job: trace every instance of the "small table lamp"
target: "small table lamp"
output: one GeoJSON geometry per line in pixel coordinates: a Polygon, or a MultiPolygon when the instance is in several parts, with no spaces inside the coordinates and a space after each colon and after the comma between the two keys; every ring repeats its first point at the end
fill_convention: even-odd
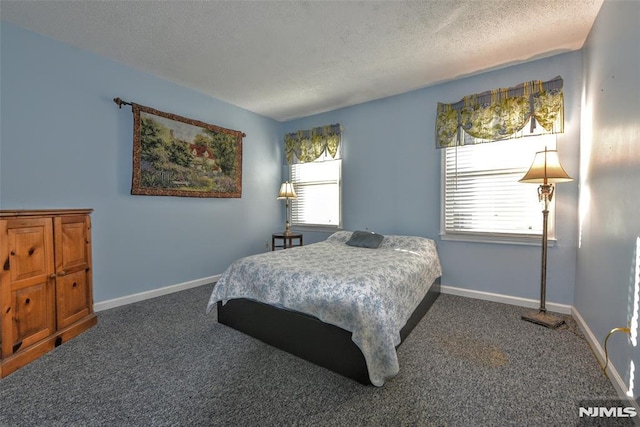
{"type": "Polygon", "coordinates": [[[280,190],[277,199],[280,200],[285,199],[286,201],[285,205],[286,213],[286,219],[284,235],[288,235],[291,234],[290,227],[289,217],[290,213],[289,206],[289,199],[297,199],[297,196],[294,190],[293,184],[286,181],[281,184],[280,190]]]}
{"type": "Polygon", "coordinates": [[[538,191],[538,197],[541,202],[544,202],[542,240],[541,290],[540,308],[537,312],[533,312],[527,315],[523,315],[522,319],[545,326],[549,328],[556,328],[565,322],[559,317],[547,313],[545,305],[546,291],[547,238],[548,204],[552,199],[554,192],[554,183],[568,182],[573,180],[565,171],[561,165],[556,150],[548,150],[546,149],[536,153],[533,163],[529,170],[519,182],[526,183],[536,183],[540,184],[538,191]]]}

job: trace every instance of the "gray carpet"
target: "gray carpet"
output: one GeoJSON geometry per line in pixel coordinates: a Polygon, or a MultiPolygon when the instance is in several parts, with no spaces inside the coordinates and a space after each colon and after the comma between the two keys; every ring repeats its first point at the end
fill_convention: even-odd
{"type": "Polygon", "coordinates": [[[266,345],[216,322],[216,314],[205,315],[205,308],[211,289],[209,285],[98,313],[98,325],[0,381],[0,426],[205,426],[300,425],[311,426],[480,425],[559,426],[576,425],[580,421],[577,408],[581,399],[616,398],[615,390],[600,369],[586,341],[575,332],[575,323],[555,331],[519,320],[524,308],[442,294],[398,351],[401,372],[381,388],[362,385],[266,345]]]}

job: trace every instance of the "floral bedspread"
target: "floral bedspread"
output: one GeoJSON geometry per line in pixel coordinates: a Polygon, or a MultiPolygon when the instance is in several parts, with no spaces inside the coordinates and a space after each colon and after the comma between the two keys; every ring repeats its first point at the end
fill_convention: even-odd
{"type": "Polygon", "coordinates": [[[208,303],[207,312],[211,311],[217,302],[240,298],[246,298],[311,315],[325,322],[352,332],[352,339],[364,355],[372,384],[382,386],[385,380],[399,373],[399,365],[395,348],[400,342],[400,331],[435,279],[442,274],[435,243],[425,237],[387,235],[377,249],[353,247],[345,244],[351,235],[350,231],[340,231],[331,235],[327,240],[305,246],[254,255],[237,260],[223,273],[214,288],[208,303]]]}

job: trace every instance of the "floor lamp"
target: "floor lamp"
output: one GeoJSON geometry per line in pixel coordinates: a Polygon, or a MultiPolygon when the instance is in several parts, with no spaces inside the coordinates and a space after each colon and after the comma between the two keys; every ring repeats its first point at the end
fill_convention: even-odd
{"type": "Polygon", "coordinates": [[[538,191],[538,200],[544,203],[543,218],[542,241],[541,284],[541,291],[540,306],[539,310],[522,316],[522,319],[528,321],[551,328],[556,328],[565,322],[562,318],[547,313],[545,305],[546,293],[547,242],[548,207],[554,193],[554,183],[568,182],[573,180],[565,171],[561,165],[556,150],[549,150],[545,149],[546,150],[536,153],[531,167],[525,175],[519,182],[540,184],[538,191]]]}
{"type": "Polygon", "coordinates": [[[279,193],[277,197],[278,200],[285,199],[286,218],[284,235],[288,235],[291,234],[290,227],[289,217],[290,213],[289,204],[289,199],[296,199],[297,196],[294,190],[293,184],[287,181],[283,183],[282,182],[279,193]]]}

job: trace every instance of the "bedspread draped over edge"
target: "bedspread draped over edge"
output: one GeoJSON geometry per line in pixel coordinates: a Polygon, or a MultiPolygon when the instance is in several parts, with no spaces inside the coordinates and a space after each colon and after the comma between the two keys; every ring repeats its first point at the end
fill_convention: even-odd
{"type": "Polygon", "coordinates": [[[399,366],[395,348],[400,342],[400,331],[437,277],[441,277],[441,268],[434,240],[415,236],[386,236],[377,249],[353,247],[345,244],[351,235],[347,230],[333,233],[326,241],[280,251],[263,253],[239,259],[226,270],[215,285],[208,303],[207,312],[211,311],[218,301],[225,303],[231,299],[244,298],[307,314],[351,332],[353,341],[361,350],[365,358],[372,385],[382,386],[386,380],[399,372],[399,366]]]}

